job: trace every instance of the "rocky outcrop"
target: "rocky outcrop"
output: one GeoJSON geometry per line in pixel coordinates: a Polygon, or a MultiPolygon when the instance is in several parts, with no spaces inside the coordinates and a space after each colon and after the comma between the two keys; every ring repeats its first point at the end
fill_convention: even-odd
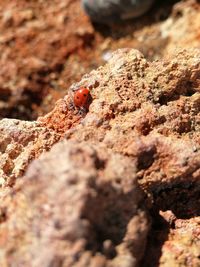
{"type": "MultiPolygon", "coordinates": [[[[57,102],[53,111],[31,123],[3,120],[1,134],[3,140],[10,137],[15,147],[22,141],[23,153],[19,154],[20,161],[28,164],[20,165],[14,160],[12,169],[6,173],[6,182],[14,175],[13,184],[20,174],[14,170],[20,166],[25,175],[16,184],[11,191],[6,189],[1,192],[1,219],[0,232],[2,248],[1,260],[3,266],[12,266],[11,261],[21,265],[38,267],[42,266],[131,266],[153,266],[193,266],[199,266],[199,229],[200,151],[200,51],[196,49],[178,51],[175,55],[167,57],[162,61],[148,62],[141,53],[133,49],[123,49],[115,52],[108,63],[87,75],[78,83],[72,85],[69,89],[69,94],[57,102]],[[92,100],[87,113],[81,115],[78,110],[70,108],[71,91],[82,86],[89,87],[92,100]],[[60,138],[65,139],[32,163],[28,161],[39,156],[42,152],[51,148],[60,138]],[[147,211],[151,214],[153,224],[149,231],[150,220],[147,211]],[[25,172],[27,165],[30,169],[25,172]],[[181,250],[176,249],[180,244],[181,250]]],[[[3,145],[2,157],[7,157],[9,147],[3,145]]]]}
{"type": "Polygon", "coordinates": [[[138,51],[125,49],[116,52],[106,66],[102,67],[86,76],[79,83],[72,86],[71,90],[80,86],[86,86],[90,88],[93,101],[90,106],[88,114],[84,118],[77,115],[75,111],[59,112],[64,105],[68,106],[70,99],[67,97],[56,105],[55,110],[39,120],[43,126],[53,129],[69,139],[93,143],[102,142],[113,151],[128,156],[136,161],[138,180],[144,190],[150,194],[155,209],[173,212],[174,221],[179,220],[179,225],[185,226],[173,229],[174,224],[170,224],[163,213],[161,223],[163,229],[159,235],[158,242],[152,242],[158,232],[157,226],[153,226],[146,252],[147,257],[143,264],[145,266],[153,266],[157,265],[168,266],[169,261],[172,266],[182,266],[183,262],[186,262],[184,266],[188,266],[189,262],[195,266],[200,265],[198,252],[199,242],[199,224],[192,221],[198,221],[200,209],[198,199],[200,188],[200,120],[199,112],[200,108],[200,50],[182,50],[160,62],[148,62],[138,51]],[[187,244],[192,243],[186,254],[185,247],[181,252],[175,249],[177,244],[184,244],[187,236],[187,244]],[[63,123],[66,119],[70,121],[73,117],[75,128],[63,123]],[[180,232],[191,226],[191,234],[182,234],[180,232]],[[184,225],[183,218],[191,218],[184,225]],[[64,114],[61,119],[57,120],[59,114],[64,114]],[[170,255],[173,255],[173,259],[169,260],[170,255]],[[168,247],[173,247],[172,252],[168,247]],[[170,239],[167,238],[167,231],[170,239]]]}
{"type": "Polygon", "coordinates": [[[52,150],[42,156],[31,165],[21,183],[9,194],[4,197],[0,205],[1,217],[3,221],[0,225],[0,244],[2,252],[0,256],[0,267],[11,266],[13,262],[18,266],[61,266],[86,266],[112,267],[117,266],[132,267],[137,266],[143,255],[149,226],[149,221],[144,204],[145,197],[138,185],[136,175],[134,162],[128,158],[112,152],[104,146],[92,146],[85,143],[76,143],[63,141],[54,146],[52,150]],[[4,240],[9,241],[4,244],[4,240]]]}
{"type": "Polygon", "coordinates": [[[139,51],[126,49],[117,51],[107,65],[85,76],[81,81],[70,88],[72,91],[75,87],[86,86],[90,88],[93,100],[90,106],[88,114],[83,118],[73,110],[67,110],[70,100],[68,96],[63,100],[59,101],[53,111],[38,120],[41,124],[62,134],[68,139],[75,139],[79,141],[99,142],[103,143],[114,151],[137,159],[138,176],[144,188],[150,191],[158,192],[173,185],[183,186],[194,183],[199,183],[200,173],[200,118],[199,114],[200,106],[200,50],[179,51],[175,57],[169,57],[163,62],[147,62],[139,51]],[[71,127],[72,118],[76,127],[71,127]]]}
{"type": "MultiPolygon", "coordinates": [[[[192,135],[198,142],[199,134],[199,97],[200,87],[199,60],[200,54],[199,50],[183,50],[168,58],[163,62],[149,62],[137,50],[122,49],[114,53],[109,63],[85,76],[80,82],[71,86],[70,90],[83,86],[89,87],[93,100],[88,113],[84,119],[80,116],[76,116],[79,127],[73,131],[73,136],[83,135],[82,139],[87,138],[96,140],[107,139],[106,133],[112,135],[120,133],[120,127],[115,127],[116,125],[126,127],[126,137],[128,132],[128,134],[145,136],[154,131],[165,136],[172,135],[179,138],[181,136],[185,138],[192,135]],[[93,131],[93,135],[85,137],[92,127],[98,128],[98,131],[93,131]],[[95,136],[100,132],[102,133],[102,137],[95,136]]],[[[64,133],[73,126],[75,126],[75,122],[69,123],[75,116],[75,111],[68,110],[70,99],[68,96],[63,100],[59,101],[52,112],[38,120],[46,127],[51,128],[58,132],[64,133]]]]}

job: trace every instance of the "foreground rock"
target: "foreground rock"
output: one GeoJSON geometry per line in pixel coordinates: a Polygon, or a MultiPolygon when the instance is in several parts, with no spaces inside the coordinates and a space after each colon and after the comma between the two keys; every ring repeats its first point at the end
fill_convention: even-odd
{"type": "MultiPolygon", "coordinates": [[[[12,167],[6,170],[5,185],[9,185],[25,172],[30,160],[39,156],[43,151],[48,150],[60,138],[71,139],[70,143],[65,142],[55,146],[51,152],[32,164],[28,172],[14,188],[12,193],[8,194],[5,188],[1,191],[1,227],[2,261],[8,262],[8,267],[15,261],[22,265],[21,255],[26,255],[24,265],[41,266],[94,266],[135,266],[142,259],[140,266],[144,267],[187,266],[200,266],[199,253],[200,227],[199,223],[200,205],[199,201],[200,185],[200,50],[183,50],[160,62],[149,62],[137,50],[126,49],[117,51],[106,65],[84,76],[80,82],[71,86],[70,90],[86,85],[90,90],[92,101],[88,113],[82,116],[75,110],[69,108],[71,99],[69,95],[57,102],[53,111],[32,123],[22,122],[18,125],[11,120],[2,120],[1,139],[11,138],[16,146],[22,141],[23,145],[20,161],[27,164],[18,165],[18,160],[12,160],[12,167]],[[142,205],[151,203],[152,225],[143,259],[142,258],[148,230],[148,220],[142,205]],[[138,189],[136,179],[147,194],[147,202],[138,189]],[[19,173],[14,171],[22,166],[19,173]],[[181,251],[176,247],[182,247],[181,251]]],[[[8,147],[3,142],[2,156],[7,158],[9,153],[8,147]]]]}
{"type": "Polygon", "coordinates": [[[144,206],[144,195],[138,187],[135,171],[135,165],[133,161],[118,154],[114,154],[103,146],[93,146],[82,143],[62,142],[52,148],[51,152],[45,154],[32,164],[23,180],[14,191],[4,197],[0,205],[1,216],[0,235],[1,252],[0,257],[0,266],[22,266],[44,267],[51,266],[70,266],[100,267],[111,266],[135,267],[143,255],[149,224],[144,206]]]}

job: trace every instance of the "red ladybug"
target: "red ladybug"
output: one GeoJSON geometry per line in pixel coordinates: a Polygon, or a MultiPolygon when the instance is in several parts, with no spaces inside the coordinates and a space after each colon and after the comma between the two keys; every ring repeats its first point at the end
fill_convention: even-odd
{"type": "Polygon", "coordinates": [[[82,87],[75,91],[73,101],[75,106],[81,109],[85,110],[87,109],[89,104],[90,92],[88,88],[84,87],[82,87]]]}

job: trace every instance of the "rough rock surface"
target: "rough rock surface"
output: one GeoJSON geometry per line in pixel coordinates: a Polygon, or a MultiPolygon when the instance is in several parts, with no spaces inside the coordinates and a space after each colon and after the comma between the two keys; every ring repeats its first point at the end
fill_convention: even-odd
{"type": "Polygon", "coordinates": [[[0,266],[11,267],[56,267],[73,265],[77,267],[90,266],[133,266],[141,259],[148,235],[146,249],[139,267],[200,267],[200,261],[200,80],[200,52],[189,48],[199,48],[200,0],[158,0],[150,12],[138,20],[132,20],[120,25],[108,28],[92,25],[81,9],[79,0],[42,0],[38,1],[16,0],[0,0],[0,118],[8,117],[35,120],[38,114],[45,114],[51,110],[57,100],[64,96],[70,90],[81,85],[89,86],[93,100],[86,117],[79,116],[76,111],[68,110],[70,100],[68,96],[58,102],[52,112],[35,122],[29,122],[6,119],[0,122],[0,211],[0,266]],[[118,51],[107,65],[87,75],[78,83],[69,88],[74,81],[79,81],[83,74],[88,72],[110,59],[112,51],[124,47],[133,47],[142,52],[145,57],[133,50],[118,51]],[[32,164],[32,160],[51,148],[62,136],[82,143],[61,143],[50,152],[32,164]],[[148,231],[148,221],[143,204],[148,207],[152,220],[152,228],[148,231]],[[145,199],[138,187],[136,178],[147,194],[145,199]],[[188,49],[180,51],[174,52],[176,47],[188,49]],[[70,162],[65,163],[65,156],[71,158],[70,162]],[[68,263],[71,259],[78,262],[75,264],[68,263]],[[121,167],[127,167],[125,172],[121,167]]]}
{"type": "Polygon", "coordinates": [[[200,216],[195,218],[187,219],[184,220],[180,219],[174,220],[174,229],[170,229],[168,239],[163,245],[162,251],[163,251],[160,261],[161,266],[165,267],[170,266],[189,266],[196,267],[200,266],[200,259],[199,261],[200,253],[200,216]]]}
{"type": "Polygon", "coordinates": [[[168,39],[167,45],[164,50],[165,53],[169,53],[173,51],[175,47],[184,48],[189,48],[193,47],[199,48],[199,30],[200,12],[200,8],[199,1],[193,0],[185,1],[179,1],[173,8],[172,14],[167,20],[162,23],[160,27],[160,31],[162,38],[168,39]]]}
{"type": "Polygon", "coordinates": [[[0,121],[0,182],[1,186],[12,185],[18,177],[22,176],[30,162],[34,159],[38,157],[41,153],[50,149],[54,143],[58,141],[61,136],[53,131],[46,128],[42,127],[36,122],[31,122],[15,120],[4,119],[0,121]]]}
{"type": "Polygon", "coordinates": [[[35,120],[39,114],[45,114],[53,109],[55,102],[66,94],[67,88],[73,83],[80,80],[82,75],[103,64],[116,49],[126,47],[132,47],[139,50],[149,59],[153,60],[162,58],[177,47],[187,48],[194,47],[199,47],[199,34],[200,4],[198,0],[165,0],[156,0],[153,8],[144,16],[137,20],[131,20],[118,26],[106,27],[94,26],[84,14],[80,4],[80,0],[42,0],[38,1],[30,0],[0,0],[0,51],[1,55],[0,60],[0,118],[9,117],[27,120],[35,120]]]}
{"type": "MultiPolygon", "coordinates": [[[[76,111],[68,110],[70,100],[68,96],[58,102],[54,110],[38,121],[42,124],[62,134],[68,139],[74,139],[94,143],[101,142],[114,151],[133,158],[137,163],[137,176],[142,186],[150,195],[157,210],[171,210],[175,215],[176,219],[184,220],[184,218],[198,218],[200,211],[199,207],[200,177],[200,117],[199,113],[200,105],[200,50],[182,50],[160,62],[148,62],[138,51],[125,49],[116,52],[107,65],[85,76],[79,83],[72,86],[69,90],[81,86],[86,86],[90,88],[93,100],[85,117],[79,116],[76,111]]],[[[194,263],[198,266],[200,262],[199,257],[193,250],[198,250],[198,243],[193,235],[188,234],[188,242],[193,243],[188,252],[194,263]]],[[[158,264],[160,254],[158,251],[162,245],[160,241],[155,244],[150,242],[147,251],[155,248],[154,254],[157,258],[151,266],[158,264]]],[[[177,255],[174,256],[174,266],[180,266],[184,260],[187,267],[188,255],[183,251],[181,261],[177,260],[177,255]]],[[[161,266],[167,266],[167,249],[168,245],[164,245],[161,266]]],[[[175,230],[175,238],[181,243],[182,236],[175,230]]],[[[145,267],[153,257],[151,253],[144,262],[145,267]]],[[[193,229],[194,225],[189,220],[185,223],[193,229]]],[[[171,227],[161,223],[166,230],[171,227]]],[[[151,232],[157,231],[155,226],[151,232]]],[[[168,241],[173,247],[173,241],[168,241]]],[[[194,226],[199,229],[200,225],[194,226]]],[[[200,239],[199,234],[196,239],[200,239]]]]}
{"type": "MultiPolygon", "coordinates": [[[[77,145],[68,140],[55,146],[52,150],[30,165],[30,169],[9,194],[6,189],[1,191],[1,220],[0,231],[2,231],[2,266],[10,266],[13,261],[26,266],[21,260],[21,255],[26,255],[24,260],[35,267],[46,266],[95,266],[136,266],[141,259],[141,267],[170,266],[200,266],[199,250],[200,230],[199,220],[200,210],[199,196],[200,189],[200,49],[181,50],[161,61],[148,62],[140,52],[133,49],[123,49],[115,52],[108,63],[87,75],[78,83],[74,84],[69,88],[69,92],[80,86],[89,86],[92,99],[88,112],[83,116],[75,109],[70,109],[70,93],[65,98],[58,101],[53,111],[32,123],[23,123],[20,127],[10,120],[3,121],[3,136],[15,132],[5,125],[14,123],[13,129],[27,127],[27,132],[32,136],[33,129],[38,128],[32,151],[37,151],[35,144],[50,148],[60,137],[73,140],[77,145]],[[149,208],[153,223],[150,232],[148,232],[148,222],[143,205],[149,208]],[[139,190],[136,179],[146,194],[146,199],[139,190]],[[143,252],[148,234],[148,240],[143,260],[143,252]],[[51,140],[49,144],[45,136],[46,131],[51,140]],[[116,210],[120,213],[110,221],[116,210]],[[74,255],[73,260],[68,254],[74,255]],[[144,217],[140,221],[140,214],[144,217]],[[42,252],[38,257],[38,251],[42,252]],[[120,257],[126,254],[126,258],[120,257]]],[[[21,130],[17,140],[24,139],[26,135],[21,130]]],[[[27,146],[23,149],[30,154],[31,149],[27,146]]]]}
{"type": "Polygon", "coordinates": [[[130,267],[136,266],[143,256],[149,225],[149,221],[144,206],[144,194],[137,183],[135,163],[128,158],[112,152],[102,145],[92,146],[85,143],[77,143],[63,141],[53,147],[51,151],[43,155],[37,160],[32,163],[23,179],[12,192],[5,194],[0,203],[1,222],[0,227],[0,267],[14,266],[47,267],[51,266],[62,267],[82,266],[89,267],[113,267],[117,266],[130,267]]]}
{"type": "MultiPolygon", "coordinates": [[[[199,257],[200,255],[200,216],[185,217],[176,217],[174,213],[170,210],[165,211],[161,211],[157,214],[153,212],[153,223],[151,231],[149,235],[147,247],[145,252],[145,256],[141,265],[143,267],[151,267],[160,266],[164,267],[173,266],[178,267],[187,266],[187,267],[191,266],[198,267],[200,263],[199,257]]],[[[192,208],[192,202],[191,205],[192,208]]]]}
{"type": "MultiPolygon", "coordinates": [[[[60,100],[53,111],[45,116],[39,119],[44,125],[59,132],[66,132],[72,125],[69,121],[77,119],[80,128],[74,134],[84,135],[82,138],[99,139],[95,135],[101,132],[104,139],[109,139],[105,134],[107,132],[113,136],[115,132],[120,133],[120,129],[116,129],[115,124],[120,124],[124,122],[129,126],[125,133],[136,135],[147,135],[154,131],[168,137],[171,134],[175,137],[183,136],[184,140],[192,134],[194,139],[199,138],[199,93],[200,89],[199,58],[200,54],[199,50],[183,50],[168,58],[163,62],[149,62],[137,50],[122,49],[114,53],[109,63],[86,76],[78,83],[73,85],[69,90],[83,86],[89,87],[93,100],[90,107],[90,111],[84,119],[79,116],[74,116],[75,112],[68,110],[70,98],[66,96],[65,100],[60,100]],[[94,127],[98,128],[98,132],[92,132],[93,136],[87,136],[89,130],[94,127]],[[131,127],[129,125],[131,120],[131,127]]],[[[103,138],[99,137],[100,141],[103,138]]]]}
{"type": "Polygon", "coordinates": [[[41,124],[65,135],[66,138],[81,141],[102,142],[114,151],[138,158],[138,175],[145,187],[151,188],[155,185],[155,191],[170,186],[175,182],[179,184],[190,181],[190,183],[199,181],[200,161],[200,117],[199,113],[200,105],[200,50],[179,51],[173,58],[169,58],[164,62],[148,62],[138,51],[125,49],[117,51],[106,65],[86,76],[77,84],[73,85],[70,89],[81,86],[88,86],[91,90],[92,101],[88,113],[83,119],[76,111],[67,109],[71,98],[67,96],[64,100],[60,100],[53,111],[38,120],[41,124]]]}

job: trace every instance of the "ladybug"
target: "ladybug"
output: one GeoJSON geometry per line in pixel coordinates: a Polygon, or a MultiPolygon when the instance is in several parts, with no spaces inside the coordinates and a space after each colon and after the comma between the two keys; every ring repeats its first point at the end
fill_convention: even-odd
{"type": "Polygon", "coordinates": [[[79,108],[85,107],[86,109],[88,102],[89,94],[90,92],[88,88],[82,87],[84,88],[79,88],[76,92],[75,90],[74,97],[74,105],[79,108]]]}
{"type": "Polygon", "coordinates": [[[85,87],[82,87],[75,90],[74,91],[72,98],[72,106],[78,108],[80,112],[81,113],[85,113],[88,109],[91,99],[91,97],[89,89],[85,87]]]}

